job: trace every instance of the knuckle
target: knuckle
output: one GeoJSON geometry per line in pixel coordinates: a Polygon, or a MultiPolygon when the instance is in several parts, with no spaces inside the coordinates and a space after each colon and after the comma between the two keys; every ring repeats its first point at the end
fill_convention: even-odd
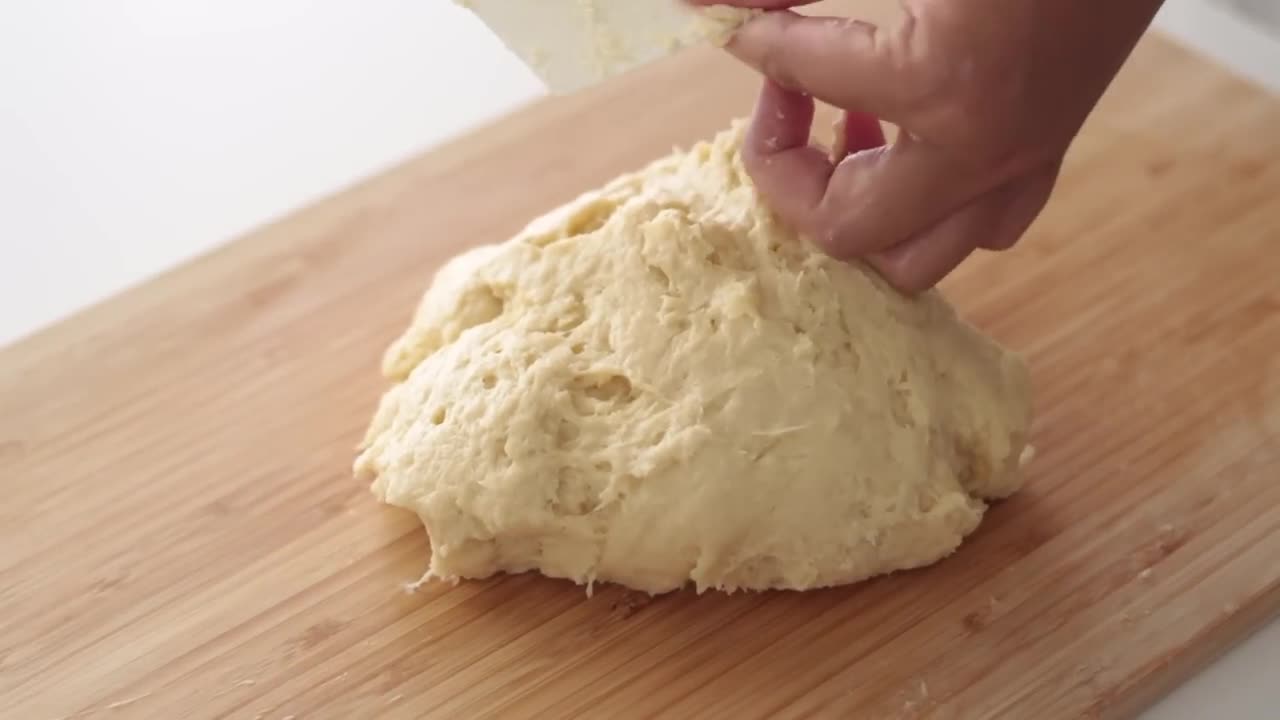
{"type": "Polygon", "coordinates": [[[907,55],[909,64],[903,71],[911,116],[924,135],[951,150],[958,160],[976,170],[1006,174],[1042,160],[1045,143],[1038,138],[1040,124],[1030,114],[1028,70],[1019,62],[1010,60],[1006,53],[975,43],[972,32],[959,32],[962,20],[949,17],[947,11],[939,10],[928,23],[917,28],[911,41],[912,52],[907,55]]]}
{"type": "Polygon", "coordinates": [[[770,41],[760,48],[759,67],[760,72],[782,86],[791,90],[802,90],[797,73],[798,59],[794,52],[797,47],[802,47],[805,39],[798,34],[799,24],[793,21],[785,21],[770,41]]]}
{"type": "Polygon", "coordinates": [[[926,276],[901,258],[879,258],[875,265],[876,269],[887,282],[901,292],[910,295],[915,295],[929,290],[933,285],[930,278],[926,276]]]}
{"type": "Polygon", "coordinates": [[[851,237],[841,225],[833,222],[824,214],[816,218],[809,231],[817,245],[827,254],[838,259],[847,259],[858,255],[856,249],[851,247],[851,237]]]}
{"type": "Polygon", "coordinates": [[[785,88],[794,90],[798,87],[792,68],[792,64],[788,61],[783,45],[773,45],[764,50],[760,59],[760,70],[762,74],[785,88]]]}

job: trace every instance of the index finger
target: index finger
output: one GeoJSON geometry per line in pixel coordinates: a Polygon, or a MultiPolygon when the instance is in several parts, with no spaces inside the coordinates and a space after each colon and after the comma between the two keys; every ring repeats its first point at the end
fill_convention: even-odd
{"type": "Polygon", "coordinates": [[[832,106],[866,112],[900,125],[904,123],[919,94],[912,46],[914,22],[909,15],[899,27],[886,31],[872,24],[848,18],[813,17],[783,10],[763,14],[750,20],[737,30],[726,47],[734,56],[784,87],[810,95],[832,106]]]}

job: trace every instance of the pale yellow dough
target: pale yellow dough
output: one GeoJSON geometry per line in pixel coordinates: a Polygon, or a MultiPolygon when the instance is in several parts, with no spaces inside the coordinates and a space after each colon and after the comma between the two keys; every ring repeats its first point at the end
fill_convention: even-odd
{"type": "Polygon", "coordinates": [[[1015,492],[1032,409],[1024,362],[961,321],[938,293],[908,299],[891,290],[871,270],[830,259],[781,224],[763,207],[740,163],[741,122],[713,139],[618,179],[535,222],[510,241],[462,254],[440,270],[408,329],[386,354],[383,371],[395,384],[383,398],[356,464],[381,500],[419,514],[433,547],[428,576],[452,580],[532,570],[586,584],[607,581],[658,594],[692,582],[698,589],[807,589],[849,583],[890,571],[930,564],[952,552],[979,523],[987,500],[1015,492]]]}

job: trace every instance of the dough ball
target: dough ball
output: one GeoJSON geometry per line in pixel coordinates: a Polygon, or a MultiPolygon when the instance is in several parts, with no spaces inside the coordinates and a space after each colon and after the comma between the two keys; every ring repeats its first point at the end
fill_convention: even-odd
{"type": "Polygon", "coordinates": [[[677,589],[806,589],[850,583],[886,572],[925,565],[949,555],[979,523],[987,501],[1016,491],[1031,412],[1024,362],[961,321],[939,293],[902,297],[865,266],[833,260],[778,222],[760,201],[738,158],[744,124],[738,122],[715,138],[620,178],[532,223],[509,242],[466,252],[440,269],[408,328],[385,355],[384,372],[393,383],[377,410],[355,465],[382,501],[416,512],[426,527],[432,550],[428,576],[452,580],[534,570],[586,584],[603,580],[656,594],[677,589]]]}

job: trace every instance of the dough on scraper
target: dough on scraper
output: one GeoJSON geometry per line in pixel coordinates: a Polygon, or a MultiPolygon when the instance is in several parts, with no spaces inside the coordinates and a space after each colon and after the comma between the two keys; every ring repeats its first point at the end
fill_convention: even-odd
{"type": "Polygon", "coordinates": [[[432,551],[428,576],[452,580],[532,570],[586,584],[606,580],[655,594],[678,589],[807,589],[849,583],[891,571],[930,564],[951,553],[979,523],[987,501],[1016,491],[1032,409],[1025,363],[963,322],[936,291],[907,300],[865,267],[832,260],[782,225],[761,204],[739,160],[741,121],[712,139],[626,175],[536,221],[509,242],[468,251],[441,268],[409,327],[386,353],[383,371],[394,384],[381,401],[355,465],[382,501],[417,513],[427,528],[432,551]]]}

